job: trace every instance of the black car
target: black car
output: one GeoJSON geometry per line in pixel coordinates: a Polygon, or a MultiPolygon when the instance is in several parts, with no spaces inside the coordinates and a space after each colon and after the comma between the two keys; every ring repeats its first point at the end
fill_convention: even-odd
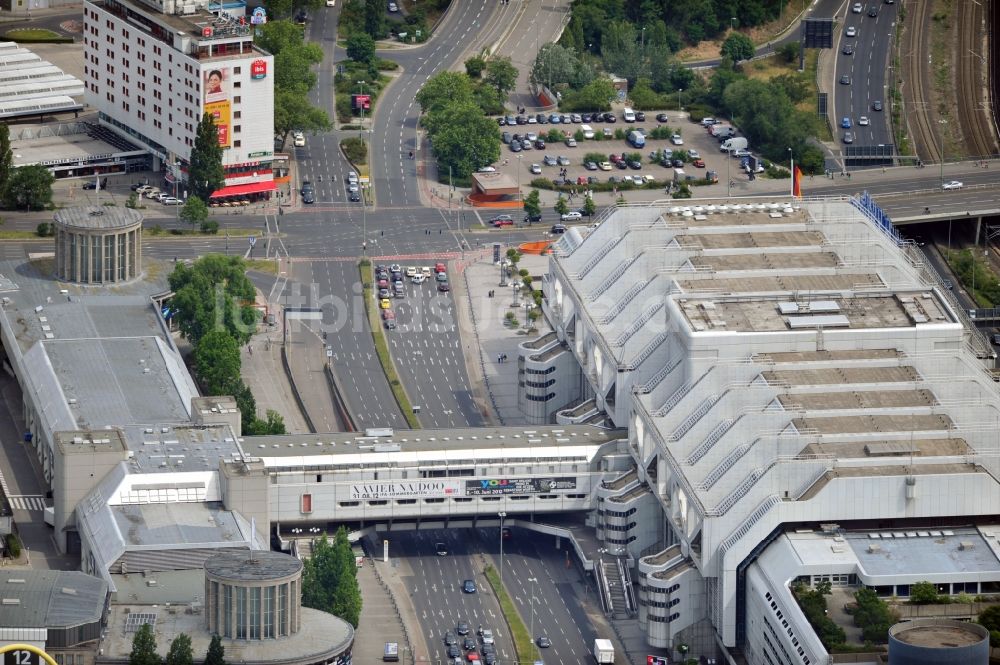
{"type": "Polygon", "coordinates": [[[625,170],[629,167],[625,160],[619,160],[614,163],[617,168],[621,170],[625,170]]]}
{"type": "Polygon", "coordinates": [[[633,169],[634,170],[639,170],[643,167],[642,166],[641,162],[634,160],[632,160],[627,163],[628,167],[633,169]]]}
{"type": "Polygon", "coordinates": [[[525,214],[524,219],[524,223],[528,224],[541,221],[541,214],[525,214]]]}
{"type": "Polygon", "coordinates": [[[534,148],[540,150],[544,149],[545,147],[545,143],[543,139],[539,138],[534,143],[534,148]]]}
{"type": "Polygon", "coordinates": [[[537,114],[536,115],[536,120],[537,124],[548,124],[548,119],[545,113],[539,113],[537,114]]]}
{"type": "Polygon", "coordinates": [[[878,7],[877,5],[873,5],[869,10],[868,12],[868,16],[874,18],[878,16],[878,7]]]}
{"type": "Polygon", "coordinates": [[[522,115],[518,115],[517,117],[516,115],[516,124],[519,125],[523,125],[527,124],[527,120],[526,116],[522,115]]]}
{"type": "Polygon", "coordinates": [[[94,181],[87,181],[82,185],[82,189],[85,190],[93,190],[97,189],[97,183],[94,181]]]}
{"type": "Polygon", "coordinates": [[[349,200],[352,202],[360,202],[361,198],[359,192],[350,192],[349,196],[349,200]]]}
{"type": "Polygon", "coordinates": [[[680,159],[673,159],[672,162],[672,166],[675,168],[683,168],[684,166],[684,161],[680,159]]]}
{"type": "Polygon", "coordinates": [[[444,640],[445,644],[449,646],[453,645],[457,643],[457,639],[454,633],[453,634],[450,630],[445,632],[444,640]]]}
{"type": "Polygon", "coordinates": [[[469,634],[469,624],[463,621],[457,622],[456,631],[459,635],[465,636],[469,634]]]}
{"type": "Polygon", "coordinates": [[[854,51],[853,45],[849,44],[845,44],[841,52],[845,55],[853,55],[854,51]]]}
{"type": "Polygon", "coordinates": [[[453,644],[448,646],[447,653],[448,657],[453,659],[460,658],[462,653],[458,645],[453,644]]]}
{"type": "Polygon", "coordinates": [[[552,646],[551,640],[546,636],[539,636],[536,641],[537,646],[541,648],[548,648],[552,646]]]}
{"type": "Polygon", "coordinates": [[[498,125],[501,126],[505,126],[506,124],[506,119],[504,116],[500,116],[502,117],[497,118],[498,125]]]}
{"type": "Polygon", "coordinates": [[[502,142],[505,144],[509,144],[513,139],[513,138],[510,132],[504,131],[501,135],[502,142]]]}
{"type": "Polygon", "coordinates": [[[315,203],[315,193],[312,189],[303,191],[301,195],[303,203],[310,204],[315,203]]]}
{"type": "Polygon", "coordinates": [[[657,114],[656,118],[657,122],[664,123],[668,122],[668,117],[666,113],[659,113],[661,114],[657,114]]]}
{"type": "Polygon", "coordinates": [[[612,113],[609,112],[604,114],[604,122],[612,124],[617,122],[617,117],[612,113]]]}
{"type": "MultiPolygon", "coordinates": [[[[448,549],[446,543],[442,542],[437,542],[435,545],[435,551],[438,556],[446,556],[448,553],[448,549]]],[[[461,623],[460,622],[459,627],[465,624],[461,623]]],[[[458,634],[464,634],[460,630],[458,634]]]]}
{"type": "Polygon", "coordinates": [[[462,646],[464,650],[468,651],[476,649],[477,644],[475,640],[471,637],[466,636],[463,641],[462,646]]]}
{"type": "MultiPolygon", "coordinates": [[[[437,289],[440,292],[446,292],[450,291],[450,284],[446,281],[444,282],[438,282],[437,289]]],[[[467,593],[475,593],[474,587],[472,591],[468,591],[464,588],[462,589],[467,593]]]]}
{"type": "Polygon", "coordinates": [[[583,114],[582,115],[582,123],[590,123],[593,119],[593,114],[589,113],[585,113],[583,114]]]}
{"type": "Polygon", "coordinates": [[[881,101],[874,101],[872,107],[874,111],[876,111],[880,112],[883,110],[883,106],[881,101]]]}
{"type": "Polygon", "coordinates": [[[555,234],[563,234],[566,230],[566,226],[562,224],[555,224],[550,228],[550,233],[555,234]]]}
{"type": "Polygon", "coordinates": [[[644,112],[638,110],[635,114],[635,119],[637,122],[641,122],[645,121],[646,117],[644,112]]]}

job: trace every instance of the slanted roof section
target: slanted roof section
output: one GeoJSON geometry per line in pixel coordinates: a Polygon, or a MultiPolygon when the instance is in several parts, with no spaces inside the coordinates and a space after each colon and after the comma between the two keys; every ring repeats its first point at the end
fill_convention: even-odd
{"type": "Polygon", "coordinates": [[[101,621],[108,588],[106,581],[77,571],[38,570],[32,569],[2,569],[0,573],[0,597],[4,601],[0,606],[0,626],[7,628],[66,628],[88,623],[101,621]]]}

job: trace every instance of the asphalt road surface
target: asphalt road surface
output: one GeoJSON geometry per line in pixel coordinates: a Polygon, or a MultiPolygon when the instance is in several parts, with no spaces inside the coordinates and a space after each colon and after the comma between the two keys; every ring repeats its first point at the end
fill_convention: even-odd
{"type": "MultiPolygon", "coordinates": [[[[473,634],[479,624],[502,632],[498,638],[498,655],[501,662],[511,662],[502,653],[511,654],[509,638],[504,632],[500,613],[485,578],[474,574],[470,556],[485,555],[493,566],[499,570],[499,529],[495,528],[440,530],[394,533],[389,535],[391,555],[407,559],[414,576],[407,580],[433,659],[445,657],[443,638],[445,630],[454,630],[458,620],[468,621],[473,634]],[[476,579],[479,594],[461,594],[461,581],[468,578],[476,579]],[[446,542],[449,552],[447,556],[438,556],[435,551],[435,542],[446,542]]],[[[565,552],[554,549],[554,538],[512,528],[512,537],[504,541],[503,576],[504,585],[533,637],[546,636],[552,640],[552,647],[538,650],[546,663],[585,663],[589,656],[588,647],[598,635],[588,618],[585,599],[586,587],[580,583],[578,570],[565,566],[565,552]]],[[[598,600],[591,594],[589,603],[592,607],[598,600]]]]}
{"type": "Polygon", "coordinates": [[[388,343],[401,379],[413,405],[422,407],[419,417],[424,428],[449,428],[484,425],[483,417],[472,400],[452,294],[438,292],[436,280],[428,280],[418,285],[407,283],[405,299],[391,299],[397,318],[397,329],[386,331],[388,343]]]}
{"type": "Polygon", "coordinates": [[[862,0],[862,13],[853,13],[852,8],[855,0],[844,3],[844,20],[837,47],[834,117],[830,119],[837,126],[836,137],[842,148],[845,132],[852,132],[855,146],[874,146],[893,142],[889,126],[889,113],[886,89],[888,68],[898,4],[886,4],[880,0],[862,0]],[[858,121],[863,115],[870,119],[869,126],[859,126],[858,121]],[[882,101],[883,111],[873,111],[874,101],[882,101]],[[848,43],[854,50],[853,55],[844,55],[843,50],[848,43]],[[851,126],[848,130],[840,125],[845,116],[850,120],[851,126]],[[847,37],[848,26],[857,29],[856,37],[847,37]],[[867,14],[870,8],[878,9],[878,17],[871,17],[867,14]],[[850,85],[841,83],[841,76],[850,77],[850,85]]]}

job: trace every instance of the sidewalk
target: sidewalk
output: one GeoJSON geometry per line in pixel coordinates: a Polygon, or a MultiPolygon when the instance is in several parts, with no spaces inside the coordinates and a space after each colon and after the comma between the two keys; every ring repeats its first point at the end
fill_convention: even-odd
{"type": "MultiPolygon", "coordinates": [[[[461,275],[461,291],[456,289],[455,297],[467,316],[468,325],[462,326],[462,337],[472,343],[463,343],[467,366],[472,381],[483,386],[486,392],[486,400],[501,425],[528,424],[518,406],[517,347],[526,340],[549,332],[543,318],[536,320],[537,332],[527,333],[523,326],[525,311],[522,307],[513,308],[513,292],[510,286],[499,287],[499,267],[492,263],[492,249],[475,252],[467,252],[464,260],[459,262],[457,270],[461,275]],[[515,329],[506,324],[503,319],[508,311],[515,311],[521,324],[515,329]],[[508,357],[504,362],[498,362],[498,357],[504,354],[508,357]],[[489,291],[494,291],[494,297],[489,297],[489,291]]],[[[533,276],[539,277],[548,269],[548,256],[523,255],[518,267],[528,269],[533,276]]],[[[518,296],[518,304],[525,302],[522,296],[518,296]]],[[[508,247],[504,246],[501,253],[505,255],[508,247]]]]}
{"type": "MultiPolygon", "coordinates": [[[[362,608],[352,650],[354,661],[361,663],[372,663],[381,662],[386,642],[395,642],[399,645],[400,663],[414,662],[405,655],[413,650],[408,641],[401,614],[387,584],[383,580],[375,569],[375,565],[382,566],[386,565],[366,557],[363,566],[358,569],[357,577],[362,600],[362,608]]],[[[356,555],[360,556],[361,552],[356,549],[356,555]]],[[[417,620],[414,614],[412,621],[417,620]]]]}
{"type": "MultiPolygon", "coordinates": [[[[429,650],[420,623],[419,617],[410,593],[402,576],[410,571],[406,559],[390,557],[389,562],[382,562],[381,540],[377,545],[373,536],[368,538],[366,545],[368,552],[377,552],[377,556],[366,561],[365,569],[369,570],[368,563],[372,564],[372,577],[392,604],[397,622],[409,639],[410,659],[401,658],[401,662],[418,663],[430,663],[429,650]]],[[[378,624],[377,634],[381,635],[383,630],[387,633],[393,629],[390,621],[378,624]]],[[[354,649],[357,662],[365,664],[377,661],[358,659],[358,638],[354,649]]],[[[369,603],[369,597],[362,586],[362,597],[369,603]]],[[[365,626],[365,614],[363,609],[360,625],[365,626]]],[[[405,639],[400,639],[401,655],[405,644],[405,639]]],[[[362,577],[359,572],[359,584],[362,577]]]]}
{"type": "Polygon", "coordinates": [[[310,433],[309,428],[296,402],[281,361],[281,328],[274,325],[257,333],[241,351],[242,369],[242,376],[255,398],[259,416],[264,417],[268,409],[273,410],[280,414],[284,420],[287,432],[291,434],[310,433]]]}

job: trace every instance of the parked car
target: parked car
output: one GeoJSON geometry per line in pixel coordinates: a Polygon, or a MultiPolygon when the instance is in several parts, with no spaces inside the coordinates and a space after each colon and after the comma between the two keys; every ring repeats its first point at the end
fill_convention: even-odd
{"type": "Polygon", "coordinates": [[[571,162],[567,157],[561,155],[557,157],[558,165],[563,166],[570,166],[571,162]]]}
{"type": "Polygon", "coordinates": [[[682,138],[679,134],[675,134],[671,136],[671,143],[674,145],[683,145],[684,143],[683,139],[682,138]]]}
{"type": "Polygon", "coordinates": [[[954,180],[942,184],[942,189],[947,190],[956,190],[964,188],[964,183],[960,181],[954,180]]]}
{"type": "Polygon", "coordinates": [[[556,224],[551,227],[550,232],[553,234],[564,234],[567,229],[566,225],[560,224],[556,224]]]}
{"type": "Polygon", "coordinates": [[[608,171],[612,170],[612,167],[610,163],[606,161],[603,161],[598,164],[598,168],[603,171],[608,171]]]}
{"type": "Polygon", "coordinates": [[[656,118],[657,122],[661,123],[665,123],[669,121],[668,115],[665,113],[659,113],[661,114],[657,114],[656,118]]]}
{"type": "Polygon", "coordinates": [[[540,164],[536,163],[532,163],[530,167],[530,172],[533,174],[541,174],[541,168],[540,164]]]}
{"type": "Polygon", "coordinates": [[[489,220],[489,224],[493,226],[498,228],[504,226],[510,226],[514,224],[513,220],[511,216],[506,214],[502,214],[495,216],[489,220]]]}
{"type": "Polygon", "coordinates": [[[557,162],[556,158],[546,154],[543,158],[543,163],[547,166],[556,166],[557,162]]]}
{"type": "Polygon", "coordinates": [[[565,222],[570,221],[578,221],[582,219],[583,215],[578,211],[571,211],[561,215],[561,221],[565,222]]]}
{"type": "Polygon", "coordinates": [[[591,161],[589,161],[585,163],[585,168],[590,171],[594,171],[598,170],[598,166],[595,162],[591,161]]]}

